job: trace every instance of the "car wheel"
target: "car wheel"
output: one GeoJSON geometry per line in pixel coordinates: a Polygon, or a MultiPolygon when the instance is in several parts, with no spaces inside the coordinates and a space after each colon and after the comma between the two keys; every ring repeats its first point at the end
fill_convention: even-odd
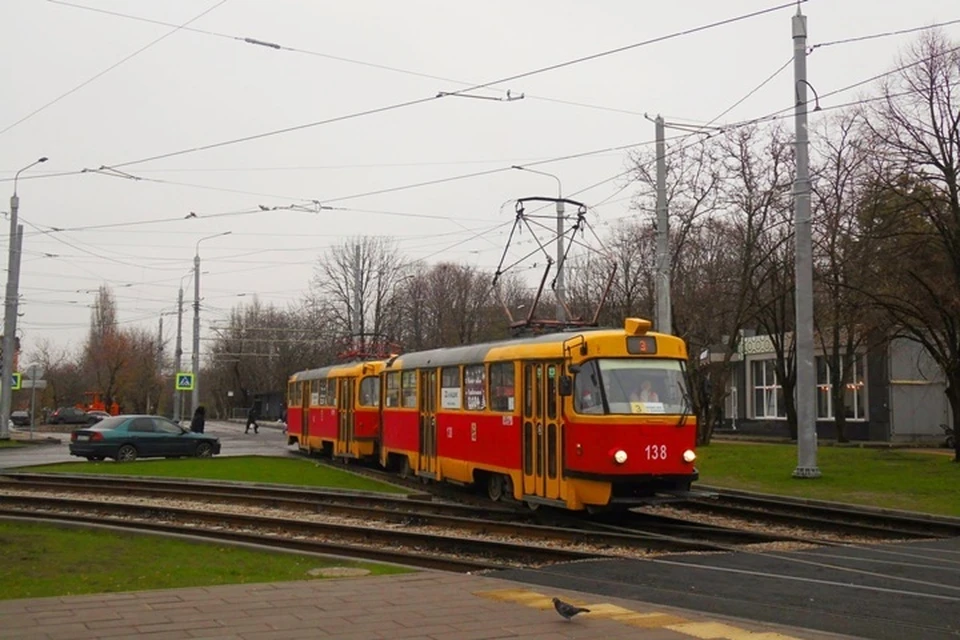
{"type": "Polygon", "coordinates": [[[210,443],[206,442],[200,442],[197,446],[195,452],[196,457],[201,458],[209,458],[213,456],[213,447],[210,443]]]}
{"type": "Polygon", "coordinates": [[[116,460],[119,462],[135,461],[138,455],[137,449],[133,445],[127,444],[119,448],[116,455],[116,460]]]}

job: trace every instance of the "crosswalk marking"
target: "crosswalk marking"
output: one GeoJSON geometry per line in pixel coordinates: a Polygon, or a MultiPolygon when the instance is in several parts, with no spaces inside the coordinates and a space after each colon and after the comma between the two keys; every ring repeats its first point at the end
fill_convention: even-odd
{"type": "MultiPolygon", "coordinates": [[[[669,613],[653,611],[640,612],[610,603],[592,603],[586,600],[563,597],[568,602],[576,606],[590,609],[589,613],[580,614],[585,618],[603,618],[640,628],[661,628],[702,640],[801,640],[795,637],[773,632],[755,632],[719,622],[697,622],[669,613]]],[[[515,588],[473,592],[476,596],[497,601],[515,603],[542,610],[553,609],[552,597],[532,590],[515,588]]]]}

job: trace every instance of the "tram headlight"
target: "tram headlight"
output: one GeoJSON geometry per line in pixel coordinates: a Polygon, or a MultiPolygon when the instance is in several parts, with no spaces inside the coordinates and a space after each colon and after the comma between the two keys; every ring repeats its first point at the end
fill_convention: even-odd
{"type": "Polygon", "coordinates": [[[614,461],[618,464],[623,464],[627,461],[628,457],[627,453],[623,450],[618,450],[613,454],[614,461]]]}
{"type": "Polygon", "coordinates": [[[684,451],[683,456],[682,454],[683,460],[687,463],[693,463],[696,459],[696,454],[693,450],[689,450],[684,451]]]}

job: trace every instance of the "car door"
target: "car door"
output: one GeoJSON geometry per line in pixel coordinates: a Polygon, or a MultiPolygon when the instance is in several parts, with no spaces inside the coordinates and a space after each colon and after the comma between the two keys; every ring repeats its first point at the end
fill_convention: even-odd
{"type": "Polygon", "coordinates": [[[127,428],[128,435],[130,434],[132,442],[136,448],[140,457],[145,457],[163,455],[161,434],[158,434],[153,419],[149,417],[138,417],[131,420],[127,428]]]}
{"type": "Polygon", "coordinates": [[[158,417],[153,419],[158,439],[158,447],[162,454],[166,456],[186,456],[193,455],[193,448],[195,447],[197,440],[189,436],[189,432],[176,424],[163,418],[158,417]]]}

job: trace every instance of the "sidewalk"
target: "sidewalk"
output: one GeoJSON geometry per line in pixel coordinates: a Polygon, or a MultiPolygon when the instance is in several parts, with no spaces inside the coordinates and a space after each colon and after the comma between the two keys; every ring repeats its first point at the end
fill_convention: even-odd
{"type": "Polygon", "coordinates": [[[0,606],[0,638],[27,640],[82,640],[98,638],[148,638],[152,640],[199,638],[287,639],[330,638],[340,640],[422,638],[432,640],[469,640],[511,638],[518,640],[580,638],[662,640],[819,640],[841,636],[780,628],[737,620],[723,620],[683,610],[573,592],[554,592],[494,578],[422,571],[415,574],[135,592],[68,597],[1,601],[0,606]],[[570,621],[564,620],[552,609],[552,596],[592,609],[570,621]]]}

